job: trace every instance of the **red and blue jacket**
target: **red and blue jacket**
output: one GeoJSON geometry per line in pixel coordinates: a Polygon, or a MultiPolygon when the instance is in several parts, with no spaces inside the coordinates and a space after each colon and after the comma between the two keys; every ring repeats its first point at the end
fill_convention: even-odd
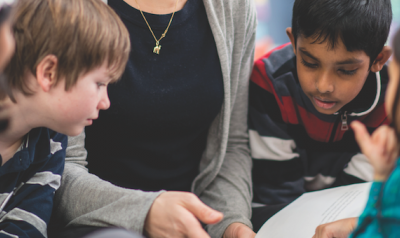
{"type": "Polygon", "coordinates": [[[346,105],[337,113],[330,115],[323,114],[318,112],[303,91],[298,80],[296,66],[296,58],[291,44],[285,44],[273,50],[255,62],[250,84],[249,117],[249,132],[251,152],[253,160],[253,174],[254,202],[266,204],[275,204],[291,202],[305,192],[343,185],[372,180],[373,176],[373,169],[365,156],[361,154],[352,131],[348,126],[353,120],[358,120],[364,123],[370,132],[383,124],[388,124],[388,119],[385,111],[384,100],[388,79],[388,75],[386,65],[380,73],[370,73],[362,89],[355,99],[346,105]]]}
{"type": "Polygon", "coordinates": [[[47,225],[51,216],[53,205],[53,199],[55,191],[59,188],[61,181],[61,177],[64,167],[65,158],[67,143],[67,136],[55,132],[45,128],[36,128],[29,132],[20,148],[11,159],[1,166],[0,161],[0,238],[40,238],[47,237],[47,225]]]}

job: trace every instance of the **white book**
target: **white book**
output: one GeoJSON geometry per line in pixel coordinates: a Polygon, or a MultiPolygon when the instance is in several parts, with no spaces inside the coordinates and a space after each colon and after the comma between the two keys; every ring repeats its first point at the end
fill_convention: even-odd
{"type": "Polygon", "coordinates": [[[366,206],[372,182],[364,183],[338,187],[312,192],[305,193],[269,219],[261,228],[255,238],[286,238],[290,237],[303,238],[310,238],[315,234],[315,230],[318,225],[327,223],[346,218],[355,217],[359,217],[366,206]]]}

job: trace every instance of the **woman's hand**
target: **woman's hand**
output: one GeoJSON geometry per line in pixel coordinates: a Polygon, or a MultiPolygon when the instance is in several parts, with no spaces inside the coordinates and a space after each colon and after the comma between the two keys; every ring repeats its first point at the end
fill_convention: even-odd
{"type": "Polygon", "coordinates": [[[241,223],[231,223],[233,224],[229,225],[227,229],[225,230],[223,238],[253,238],[257,235],[252,231],[254,230],[251,229],[247,226],[241,223]]]}
{"type": "Polygon", "coordinates": [[[355,229],[357,222],[357,218],[346,218],[348,219],[344,219],[329,223],[323,224],[317,227],[316,230],[315,235],[311,238],[347,238],[351,232],[355,229]]]}
{"type": "Polygon", "coordinates": [[[207,206],[194,194],[186,192],[165,192],[156,198],[147,216],[145,223],[145,232],[147,237],[152,238],[166,237],[177,238],[183,237],[196,238],[208,238],[210,237],[202,227],[199,220],[206,224],[215,224],[222,220],[223,214],[207,206]]]}
{"type": "Polygon", "coordinates": [[[374,168],[374,180],[379,181],[383,181],[387,179],[394,167],[398,153],[397,142],[396,135],[394,129],[386,125],[381,126],[377,129],[370,136],[365,126],[361,123],[356,121],[351,124],[351,126],[354,131],[356,140],[360,147],[361,151],[369,160],[369,161],[374,168]]]}

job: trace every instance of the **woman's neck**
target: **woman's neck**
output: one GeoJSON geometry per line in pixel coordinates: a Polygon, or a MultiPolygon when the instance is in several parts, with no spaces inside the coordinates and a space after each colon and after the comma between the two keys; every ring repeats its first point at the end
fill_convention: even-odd
{"type": "Polygon", "coordinates": [[[149,13],[162,15],[163,14],[168,14],[181,10],[185,5],[187,1],[188,0],[124,0],[126,3],[139,10],[149,13]]]}

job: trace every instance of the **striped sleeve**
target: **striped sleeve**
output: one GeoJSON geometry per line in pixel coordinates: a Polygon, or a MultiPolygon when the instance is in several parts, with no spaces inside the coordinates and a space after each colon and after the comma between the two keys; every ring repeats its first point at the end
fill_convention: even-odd
{"type": "MultiPolygon", "coordinates": [[[[34,174],[18,187],[14,193],[13,198],[0,215],[0,238],[21,237],[47,237],[47,225],[50,219],[53,206],[53,199],[55,191],[59,188],[61,181],[61,175],[64,169],[65,151],[67,144],[67,137],[61,134],[55,134],[50,141],[50,147],[51,153],[48,158],[44,159],[35,157],[35,161],[39,160],[40,162],[32,164],[26,172],[34,174]]],[[[43,156],[43,153],[37,152],[35,153],[43,156]]],[[[40,151],[40,148],[35,149],[40,151]]]]}
{"type": "Polygon", "coordinates": [[[344,173],[342,180],[353,180],[351,181],[347,181],[342,182],[343,185],[348,184],[362,182],[368,182],[373,180],[373,178],[374,170],[372,166],[365,155],[361,153],[356,153],[351,159],[344,170],[343,171],[343,175],[344,173]],[[358,179],[359,181],[352,181],[358,179]]]}
{"type": "MultiPolygon", "coordinates": [[[[301,161],[296,149],[296,144],[294,140],[288,133],[288,125],[283,122],[278,104],[273,94],[251,81],[250,86],[249,121],[249,138],[251,151],[251,155],[253,159],[253,174],[254,202],[266,204],[277,204],[290,202],[305,192],[301,161]]],[[[253,72],[252,79],[257,73],[256,67],[253,72]]]]}

